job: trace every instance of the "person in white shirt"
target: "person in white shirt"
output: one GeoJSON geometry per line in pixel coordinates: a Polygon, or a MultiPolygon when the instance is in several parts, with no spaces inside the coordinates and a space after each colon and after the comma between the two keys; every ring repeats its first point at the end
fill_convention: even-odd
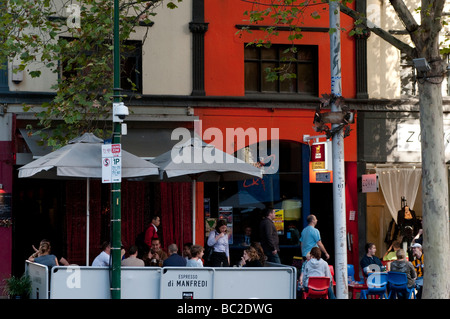
{"type": "Polygon", "coordinates": [[[213,247],[213,251],[211,256],[211,260],[210,262],[212,267],[228,267],[230,262],[229,249],[229,240],[227,232],[227,224],[226,220],[220,219],[217,223],[215,230],[211,231],[207,241],[207,246],[213,247]]]}
{"type": "Polygon", "coordinates": [[[199,245],[193,245],[191,248],[191,258],[187,261],[186,266],[187,267],[203,267],[202,257],[204,253],[204,247],[203,247],[199,245]]]}
{"type": "Polygon", "coordinates": [[[102,245],[102,251],[94,260],[92,264],[92,266],[97,267],[109,267],[110,263],[110,254],[111,246],[109,242],[104,242],[102,245]]]}

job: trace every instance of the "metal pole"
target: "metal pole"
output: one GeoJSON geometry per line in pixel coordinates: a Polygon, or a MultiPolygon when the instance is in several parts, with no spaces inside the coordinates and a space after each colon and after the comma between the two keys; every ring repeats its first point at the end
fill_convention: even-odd
{"type": "MultiPolygon", "coordinates": [[[[344,151],[344,141],[342,129],[334,135],[332,140],[333,168],[333,200],[334,222],[335,252],[335,267],[336,297],[339,299],[348,299],[347,250],[346,233],[346,212],[345,189],[345,174],[344,151]]],[[[341,85],[341,60],[340,37],[340,16],[339,1],[335,0],[329,0],[329,7],[330,39],[331,65],[331,93],[337,96],[341,96],[342,92],[341,85]]],[[[331,109],[332,112],[340,112],[341,108],[332,102],[331,109]]],[[[333,124],[333,128],[340,124],[333,124]]]]}
{"type": "Polygon", "coordinates": [[[86,266],[89,266],[89,254],[90,236],[90,204],[89,206],[90,198],[90,179],[88,176],[86,183],[87,190],[86,193],[86,266]]]}
{"type": "MultiPolygon", "coordinates": [[[[117,182],[112,184],[111,189],[112,194],[111,213],[111,256],[112,260],[111,265],[111,279],[110,286],[112,299],[121,299],[121,182],[117,182]]],[[[114,89],[114,102],[120,102],[120,52],[119,21],[119,0],[114,0],[114,24],[113,55],[113,60],[114,64],[113,73],[114,77],[113,81],[114,89]]],[[[113,122],[113,131],[112,144],[121,144],[121,122],[113,122]]]]}

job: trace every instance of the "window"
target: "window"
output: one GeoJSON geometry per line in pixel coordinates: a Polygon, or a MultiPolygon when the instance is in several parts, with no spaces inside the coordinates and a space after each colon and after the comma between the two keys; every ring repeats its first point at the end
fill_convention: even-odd
{"type": "Polygon", "coordinates": [[[317,46],[297,46],[293,47],[289,45],[273,45],[269,48],[252,46],[245,47],[245,52],[244,56],[245,62],[245,87],[246,93],[292,93],[318,96],[318,55],[317,46]],[[266,78],[267,74],[266,69],[268,68],[274,69],[277,68],[283,72],[295,75],[295,78],[287,78],[283,80],[268,81],[266,78]]]}
{"type": "MultiPolygon", "coordinates": [[[[121,76],[120,80],[121,87],[125,92],[129,92],[133,91],[137,93],[142,93],[142,43],[139,41],[125,41],[121,46],[121,76]]],[[[66,70],[66,64],[68,59],[64,59],[60,67],[60,78],[64,79],[72,76],[87,75],[90,68],[84,68],[81,72],[75,68],[71,70],[66,70]]],[[[87,56],[93,56],[99,53],[94,49],[87,52],[87,56]]],[[[75,40],[72,38],[64,38],[69,42],[75,40]]],[[[111,63],[110,67],[113,68],[113,62],[111,58],[110,64],[111,63]]]]}

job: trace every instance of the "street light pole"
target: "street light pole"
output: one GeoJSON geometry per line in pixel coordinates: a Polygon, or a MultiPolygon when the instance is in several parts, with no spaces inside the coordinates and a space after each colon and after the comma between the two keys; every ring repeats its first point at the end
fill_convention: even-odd
{"type": "MultiPolygon", "coordinates": [[[[345,173],[344,150],[344,137],[342,128],[333,135],[332,143],[333,165],[333,202],[334,224],[335,250],[335,267],[336,295],[337,299],[348,299],[347,249],[346,212],[345,189],[345,173]]],[[[329,7],[330,40],[331,64],[331,94],[335,96],[342,96],[341,79],[340,16],[339,0],[329,0],[329,7]]],[[[341,108],[333,102],[331,105],[331,112],[341,112],[341,108]]],[[[332,129],[340,125],[338,124],[332,124],[332,129]]]]}
{"type": "MultiPolygon", "coordinates": [[[[111,256],[112,260],[111,267],[111,279],[110,286],[112,299],[121,299],[121,182],[114,182],[111,187],[111,196],[112,200],[111,205],[111,256]]],[[[119,0],[114,0],[114,22],[113,31],[114,35],[113,40],[113,60],[114,64],[113,69],[114,103],[120,102],[120,47],[119,24],[119,0]]],[[[121,144],[121,123],[113,120],[113,129],[112,144],[121,144]]]]}

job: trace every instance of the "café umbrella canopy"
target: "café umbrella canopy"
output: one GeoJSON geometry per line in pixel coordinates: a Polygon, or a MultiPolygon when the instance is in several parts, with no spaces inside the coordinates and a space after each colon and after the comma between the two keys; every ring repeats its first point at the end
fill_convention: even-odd
{"type": "Polygon", "coordinates": [[[262,170],[240,159],[218,149],[214,146],[205,142],[200,138],[196,136],[183,141],[174,146],[171,150],[156,157],[151,162],[159,167],[160,181],[187,182],[192,182],[192,200],[193,204],[192,211],[193,243],[195,243],[195,228],[196,222],[195,218],[196,202],[196,182],[207,182],[234,181],[257,178],[263,178],[262,170]]]}
{"type": "MultiPolygon", "coordinates": [[[[97,137],[92,133],[84,133],[83,135],[68,142],[68,144],[19,168],[19,178],[61,179],[87,179],[86,210],[86,263],[88,266],[89,260],[89,191],[89,182],[91,178],[98,179],[102,178],[102,148],[103,140],[97,137]]],[[[142,176],[157,175],[159,171],[157,166],[126,151],[122,150],[122,178],[134,178],[142,176]]]]}

